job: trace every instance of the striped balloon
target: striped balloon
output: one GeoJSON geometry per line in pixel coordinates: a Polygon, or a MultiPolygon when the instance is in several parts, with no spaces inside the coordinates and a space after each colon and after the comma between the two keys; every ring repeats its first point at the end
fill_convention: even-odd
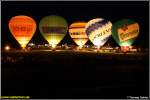
{"type": "Polygon", "coordinates": [[[112,23],[110,21],[100,18],[95,18],[97,19],[90,20],[87,24],[85,28],[85,30],[88,36],[90,41],[95,45],[98,47],[99,47],[105,44],[107,40],[108,40],[112,33],[111,31],[112,27],[112,23]]]}
{"type": "Polygon", "coordinates": [[[84,22],[75,22],[71,24],[69,28],[69,32],[71,37],[77,45],[81,47],[88,41],[88,37],[86,33],[85,32],[85,25],[88,23],[84,22]]]}

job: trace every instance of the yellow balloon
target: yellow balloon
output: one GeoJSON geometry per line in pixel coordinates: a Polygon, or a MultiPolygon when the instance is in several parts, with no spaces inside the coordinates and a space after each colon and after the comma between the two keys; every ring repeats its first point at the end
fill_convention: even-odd
{"type": "Polygon", "coordinates": [[[58,43],[63,39],[67,32],[68,26],[67,21],[63,18],[59,16],[53,15],[49,15],[51,16],[46,16],[43,18],[41,20],[39,24],[39,29],[44,38],[50,43],[48,44],[51,44],[54,49],[58,43]]]}

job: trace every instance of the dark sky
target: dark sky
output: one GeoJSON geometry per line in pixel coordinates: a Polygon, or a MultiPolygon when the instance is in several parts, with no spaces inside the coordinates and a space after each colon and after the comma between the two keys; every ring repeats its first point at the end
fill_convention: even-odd
{"type": "MultiPolygon", "coordinates": [[[[67,20],[69,26],[72,22],[79,21],[85,21],[87,22],[92,19],[100,17],[109,20],[113,23],[114,23],[119,20],[124,18],[128,18],[133,20],[139,23],[140,27],[140,34],[139,36],[133,45],[145,47],[148,47],[149,41],[149,2],[147,1],[141,1],[137,2],[133,1],[134,2],[128,1],[124,2],[122,1],[118,2],[113,2],[105,1],[107,2],[97,1],[87,1],[89,2],[82,1],[84,2],[78,1],[60,1],[62,2],[56,1],[46,1],[42,2],[38,1],[34,2],[28,1],[21,1],[9,2],[3,1],[2,4],[2,15],[1,20],[2,26],[1,30],[2,30],[1,36],[2,34],[2,48],[7,44],[11,45],[11,46],[16,48],[19,46],[17,42],[13,37],[10,32],[8,28],[8,21],[9,21],[11,17],[18,15],[26,15],[32,17],[36,22],[38,27],[39,22],[42,17],[49,15],[59,15],[63,17],[67,20]]],[[[36,33],[34,35],[31,41],[29,42],[35,42],[33,43],[40,44],[47,43],[43,37],[41,35],[39,31],[39,28],[37,27],[36,33]]],[[[68,33],[65,37],[61,42],[62,43],[67,43],[72,44],[73,42],[68,33]]],[[[107,43],[109,43],[113,46],[117,46],[116,42],[111,37],[107,43]]],[[[89,40],[87,44],[91,44],[89,40]]]]}

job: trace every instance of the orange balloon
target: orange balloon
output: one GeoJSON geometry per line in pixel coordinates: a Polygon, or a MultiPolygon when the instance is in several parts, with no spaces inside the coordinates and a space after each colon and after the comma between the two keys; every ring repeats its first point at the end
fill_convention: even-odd
{"type": "Polygon", "coordinates": [[[9,29],[12,34],[17,41],[18,41],[22,48],[25,48],[26,46],[33,36],[36,30],[36,22],[30,17],[22,15],[18,15],[20,16],[15,16],[10,19],[9,24],[9,29]]]}

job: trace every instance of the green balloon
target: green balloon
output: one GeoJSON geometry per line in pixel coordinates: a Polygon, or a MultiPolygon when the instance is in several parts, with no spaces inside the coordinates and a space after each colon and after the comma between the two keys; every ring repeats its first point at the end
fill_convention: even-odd
{"type": "Polygon", "coordinates": [[[68,26],[67,21],[62,17],[54,15],[49,15],[51,16],[45,16],[47,17],[42,18],[39,24],[39,29],[44,38],[53,46],[51,47],[54,47],[63,39],[67,32],[68,26]]]}
{"type": "Polygon", "coordinates": [[[136,22],[129,19],[123,19],[119,21],[114,24],[113,23],[112,30],[112,35],[114,39],[118,44],[118,45],[123,46],[128,46],[132,45],[134,41],[135,41],[139,34],[139,24],[136,22]]]}

